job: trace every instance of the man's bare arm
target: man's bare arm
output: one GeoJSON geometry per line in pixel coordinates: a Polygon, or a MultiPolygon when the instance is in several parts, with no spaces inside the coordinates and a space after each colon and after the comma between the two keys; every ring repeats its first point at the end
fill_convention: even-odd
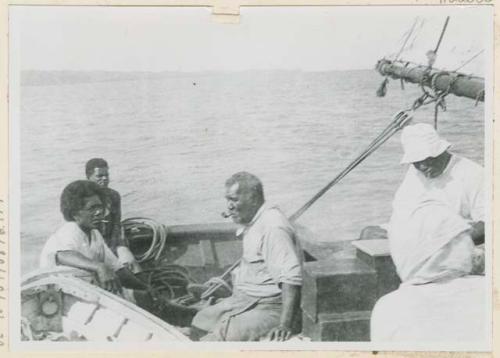
{"type": "Polygon", "coordinates": [[[120,280],[121,283],[124,287],[137,290],[146,290],[149,288],[145,283],[141,281],[135,276],[131,270],[125,267],[124,267],[115,272],[117,273],[116,274],[120,280]]]}
{"type": "Polygon", "coordinates": [[[294,285],[283,283],[281,289],[282,287],[282,309],[280,321],[280,325],[272,330],[269,336],[271,340],[282,341],[288,340],[292,333],[292,326],[295,315],[299,307],[300,302],[301,286],[294,285]]]}
{"type": "Polygon", "coordinates": [[[111,292],[116,293],[121,291],[120,283],[111,267],[104,264],[90,259],[76,251],[67,250],[65,251],[60,251],[56,253],[56,261],[60,264],[93,272],[97,275],[98,280],[101,287],[111,292]]]}

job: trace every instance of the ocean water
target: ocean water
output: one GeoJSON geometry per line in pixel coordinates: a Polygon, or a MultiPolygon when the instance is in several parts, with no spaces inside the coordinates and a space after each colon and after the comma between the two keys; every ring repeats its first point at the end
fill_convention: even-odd
{"type": "MultiPolygon", "coordinates": [[[[221,222],[220,212],[225,209],[224,180],[235,172],[243,170],[256,174],[263,182],[267,200],[280,206],[289,216],[342,170],[389,123],[396,112],[409,106],[421,92],[417,86],[407,84],[403,91],[398,81],[391,81],[385,98],[377,98],[375,92],[382,79],[374,70],[337,72],[253,71],[230,73],[127,73],[25,72],[22,77],[20,142],[21,160],[21,233],[22,273],[37,268],[38,254],[47,237],[64,222],[59,210],[59,196],[65,185],[74,180],[84,178],[84,162],[93,157],[104,157],[110,165],[111,187],[121,192],[123,217],[146,216],[168,225],[175,224],[221,222]]],[[[398,133],[311,207],[298,221],[313,232],[317,241],[349,240],[357,238],[362,227],[388,221],[391,199],[406,169],[398,164],[402,154],[398,133]]],[[[439,132],[452,143],[454,152],[484,164],[484,105],[473,100],[448,97],[447,110],[439,115],[439,132]]],[[[418,110],[416,121],[433,123],[433,107],[418,110]]]]}

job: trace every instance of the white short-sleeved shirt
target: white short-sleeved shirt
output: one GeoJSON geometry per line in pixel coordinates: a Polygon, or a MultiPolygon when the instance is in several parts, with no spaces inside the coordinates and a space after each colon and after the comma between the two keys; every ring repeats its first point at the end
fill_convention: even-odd
{"type": "Polygon", "coordinates": [[[436,200],[448,206],[451,210],[467,220],[474,221],[484,221],[485,216],[484,193],[484,176],[482,167],[468,159],[453,154],[447,166],[442,174],[435,178],[428,179],[411,164],[406,175],[396,194],[393,204],[393,210],[412,210],[424,200],[436,200]]]}
{"type": "MultiPolygon", "coordinates": [[[[393,213],[389,227],[389,238],[391,246],[391,254],[401,277],[400,269],[397,258],[402,255],[406,257],[415,255],[419,252],[411,253],[406,246],[397,243],[404,238],[404,227],[397,230],[397,227],[407,225],[404,219],[411,216],[424,202],[435,201],[448,208],[451,213],[458,215],[467,222],[485,221],[485,201],[483,168],[477,164],[465,158],[453,155],[443,173],[438,177],[429,179],[411,165],[404,179],[396,194],[393,204],[393,213]],[[393,235],[397,231],[400,235],[393,235]]],[[[447,275],[459,272],[468,273],[472,268],[472,255],[474,246],[468,232],[463,232],[448,243],[435,251],[426,262],[420,263],[419,269],[407,278],[404,274],[402,280],[411,283],[420,283],[431,282],[447,275]]]]}
{"type": "Polygon", "coordinates": [[[49,268],[57,266],[56,253],[63,251],[76,251],[91,260],[101,262],[106,264],[116,271],[122,267],[117,258],[107,246],[98,230],[91,230],[90,240],[75,222],[67,222],[49,237],[42,250],[40,257],[40,268],[49,268]]]}
{"type": "Polygon", "coordinates": [[[243,254],[240,266],[235,270],[233,281],[235,288],[244,292],[249,295],[259,297],[270,297],[281,293],[280,283],[302,285],[302,278],[301,263],[298,245],[296,241],[294,229],[281,211],[277,208],[264,204],[259,210],[252,221],[245,229],[243,233],[243,254]]]}

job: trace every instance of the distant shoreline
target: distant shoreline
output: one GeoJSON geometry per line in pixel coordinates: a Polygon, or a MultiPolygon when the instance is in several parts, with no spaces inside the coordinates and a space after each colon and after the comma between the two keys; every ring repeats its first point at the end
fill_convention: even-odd
{"type": "Polygon", "coordinates": [[[280,70],[256,70],[234,71],[208,71],[190,72],[164,71],[160,72],[138,71],[132,71],[128,72],[122,71],[82,71],[56,70],[52,71],[40,70],[26,70],[20,72],[21,86],[35,86],[76,84],[87,83],[111,82],[137,80],[152,80],[170,78],[186,78],[212,76],[234,74],[253,74],[257,73],[262,74],[268,73],[277,74],[312,73],[335,73],[339,72],[348,73],[373,72],[373,69],[358,69],[356,70],[330,70],[326,71],[280,70]]]}

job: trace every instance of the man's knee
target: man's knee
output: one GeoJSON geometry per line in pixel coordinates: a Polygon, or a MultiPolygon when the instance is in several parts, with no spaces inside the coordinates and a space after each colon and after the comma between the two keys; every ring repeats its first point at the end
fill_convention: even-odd
{"type": "Polygon", "coordinates": [[[267,336],[272,329],[279,325],[280,316],[279,312],[270,310],[268,311],[255,310],[244,313],[231,319],[227,327],[225,334],[225,341],[257,341],[267,336]]]}
{"type": "Polygon", "coordinates": [[[246,326],[241,324],[236,320],[229,323],[225,328],[226,328],[223,333],[225,341],[250,341],[254,340],[251,334],[251,327],[246,326]]]}

